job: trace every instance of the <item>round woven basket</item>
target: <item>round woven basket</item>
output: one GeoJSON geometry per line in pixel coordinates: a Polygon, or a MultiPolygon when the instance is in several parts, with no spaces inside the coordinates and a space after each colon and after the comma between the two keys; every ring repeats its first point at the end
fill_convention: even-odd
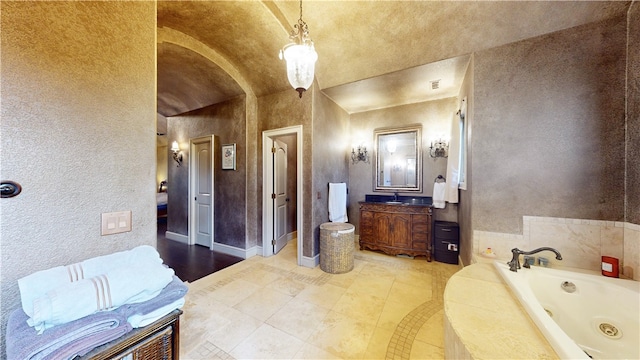
{"type": "Polygon", "coordinates": [[[348,272],[352,270],[354,266],[354,251],[355,247],[354,240],[354,234],[355,226],[347,223],[334,223],[330,222],[320,225],[320,266],[323,271],[334,274],[340,274],[348,272]]]}

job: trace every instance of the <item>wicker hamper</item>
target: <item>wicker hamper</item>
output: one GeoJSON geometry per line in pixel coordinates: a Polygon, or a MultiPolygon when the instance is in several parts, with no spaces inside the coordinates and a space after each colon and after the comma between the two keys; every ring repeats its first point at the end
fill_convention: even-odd
{"type": "Polygon", "coordinates": [[[320,225],[320,266],[323,271],[334,274],[340,274],[348,272],[352,270],[354,266],[354,251],[355,247],[354,240],[354,225],[346,223],[335,223],[330,222],[320,225]]]}

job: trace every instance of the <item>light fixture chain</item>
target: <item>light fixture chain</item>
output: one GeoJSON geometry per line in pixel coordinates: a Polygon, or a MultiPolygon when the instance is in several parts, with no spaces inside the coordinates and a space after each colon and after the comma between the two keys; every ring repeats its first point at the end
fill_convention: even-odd
{"type": "Polygon", "coordinates": [[[300,18],[302,21],[302,0],[300,0],[300,18]]]}

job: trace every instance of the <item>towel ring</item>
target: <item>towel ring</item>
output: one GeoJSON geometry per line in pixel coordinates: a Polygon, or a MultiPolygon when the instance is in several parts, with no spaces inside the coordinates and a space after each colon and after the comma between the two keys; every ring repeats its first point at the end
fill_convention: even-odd
{"type": "Polygon", "coordinates": [[[434,182],[437,183],[438,183],[440,179],[441,182],[445,182],[446,180],[445,176],[439,175],[435,178],[434,182]]]}

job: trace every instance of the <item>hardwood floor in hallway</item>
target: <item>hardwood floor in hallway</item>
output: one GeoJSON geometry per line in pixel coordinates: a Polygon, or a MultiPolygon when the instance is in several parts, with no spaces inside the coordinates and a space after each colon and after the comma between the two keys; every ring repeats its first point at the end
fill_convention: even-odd
{"type": "Polygon", "coordinates": [[[165,238],[166,223],[159,222],[157,233],[157,250],[166,265],[174,269],[176,275],[182,280],[186,282],[192,282],[237,263],[242,261],[242,258],[233,256],[218,252],[209,250],[208,248],[198,245],[187,245],[183,243],[165,238]]]}

